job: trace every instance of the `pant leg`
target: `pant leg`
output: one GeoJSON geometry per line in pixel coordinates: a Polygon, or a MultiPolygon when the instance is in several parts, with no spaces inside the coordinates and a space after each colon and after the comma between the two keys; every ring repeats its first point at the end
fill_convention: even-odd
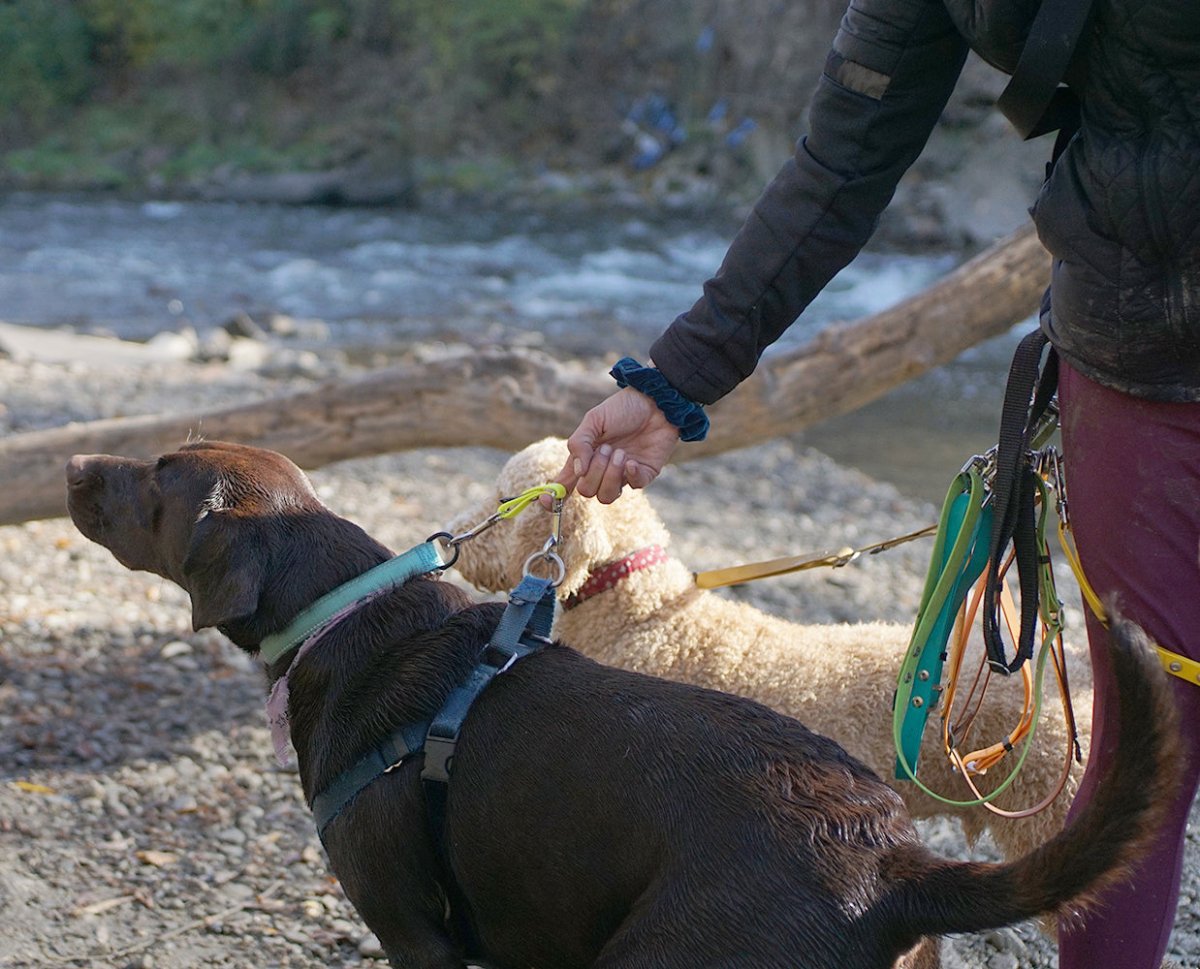
{"type": "MultiPolygon", "coordinates": [[[[1114,596],[1117,608],[1128,618],[1139,623],[1161,646],[1200,659],[1200,404],[1145,401],[1102,387],[1063,364],[1059,387],[1069,507],[1084,574],[1105,602],[1114,596]]],[[[1187,819],[1200,779],[1200,685],[1171,678],[1181,712],[1180,746],[1188,752],[1183,784],[1159,837],[1129,880],[1109,891],[1079,929],[1060,931],[1060,969],[1159,969],[1176,915],[1187,819]]],[[[1095,702],[1088,764],[1071,815],[1092,796],[1101,769],[1111,761],[1116,732],[1114,683],[1100,644],[1106,632],[1089,613],[1088,630],[1094,668],[1095,702]]]]}

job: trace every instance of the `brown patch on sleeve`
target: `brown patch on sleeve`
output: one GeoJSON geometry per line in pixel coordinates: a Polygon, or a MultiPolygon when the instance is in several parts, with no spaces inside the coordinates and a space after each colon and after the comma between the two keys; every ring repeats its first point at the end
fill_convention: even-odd
{"type": "Polygon", "coordinates": [[[886,92],[891,80],[891,76],[874,70],[847,58],[836,51],[830,51],[825,62],[824,72],[828,77],[845,88],[864,95],[875,100],[881,100],[886,92]]]}

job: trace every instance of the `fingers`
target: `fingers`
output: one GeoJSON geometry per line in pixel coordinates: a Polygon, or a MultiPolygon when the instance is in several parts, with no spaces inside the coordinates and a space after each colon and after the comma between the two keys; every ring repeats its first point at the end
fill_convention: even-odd
{"type": "MultiPolygon", "coordinates": [[[[584,468],[582,460],[570,453],[565,463],[558,473],[551,481],[563,485],[568,496],[574,491],[578,479],[584,468]]],[[[549,494],[541,494],[538,499],[539,504],[547,511],[553,510],[554,499],[549,494]]]]}
{"type": "Polygon", "coordinates": [[[575,491],[583,497],[595,497],[603,504],[610,504],[619,497],[625,485],[638,489],[645,488],[656,478],[658,473],[653,467],[631,460],[623,449],[601,445],[596,451],[585,473],[575,478],[575,491]]]}
{"type": "Polygon", "coordinates": [[[569,491],[573,490],[584,497],[596,497],[605,504],[616,501],[626,483],[635,488],[644,488],[654,480],[679,443],[679,431],[667,419],[652,399],[632,388],[624,388],[589,410],[567,443],[570,456],[555,479],[569,491]]]}
{"type": "Polygon", "coordinates": [[[563,466],[555,477],[553,481],[564,486],[568,494],[573,491],[578,480],[585,468],[583,461],[574,455],[569,455],[563,466]]]}
{"type": "MultiPolygon", "coordinates": [[[[625,483],[625,472],[626,456],[624,451],[618,448],[610,451],[596,491],[596,497],[603,504],[609,504],[616,500],[620,495],[625,483]]],[[[601,445],[600,451],[605,449],[606,445],[601,445]]]]}
{"type": "Polygon", "coordinates": [[[625,480],[633,489],[642,489],[648,487],[657,477],[658,472],[649,466],[627,459],[625,465],[625,480]]]}
{"type": "Polygon", "coordinates": [[[575,488],[578,494],[584,497],[596,497],[600,492],[609,470],[614,452],[613,448],[607,444],[601,444],[591,456],[582,473],[577,479],[575,488]]]}

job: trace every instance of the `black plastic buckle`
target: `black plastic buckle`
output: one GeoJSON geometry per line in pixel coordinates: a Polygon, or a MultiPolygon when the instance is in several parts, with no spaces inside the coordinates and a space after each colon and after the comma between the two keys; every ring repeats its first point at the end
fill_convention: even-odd
{"type": "Polygon", "coordinates": [[[421,775],[423,780],[447,784],[450,778],[457,741],[457,736],[445,737],[430,733],[425,739],[425,757],[421,775]]]}

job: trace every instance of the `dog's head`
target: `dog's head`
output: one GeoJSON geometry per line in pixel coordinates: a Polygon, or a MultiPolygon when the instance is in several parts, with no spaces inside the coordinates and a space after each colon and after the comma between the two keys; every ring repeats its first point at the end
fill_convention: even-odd
{"type": "MultiPolygon", "coordinates": [[[[595,569],[649,545],[667,546],[670,537],[666,528],[641,491],[628,491],[610,506],[574,494],[566,499],[563,510],[562,542],[557,551],[566,565],[566,575],[557,592],[566,597],[579,589],[595,569]]],[[[457,568],[468,582],[485,591],[508,590],[520,582],[527,558],[542,549],[550,533],[551,516],[535,503],[515,518],[502,522],[461,545],[457,568]]],[[[548,437],[523,449],[508,460],[498,476],[495,491],[482,505],[457,517],[446,528],[457,535],[495,512],[499,502],[554,479],[569,456],[564,440],[548,437]]]]}
{"type": "Polygon", "coordinates": [[[356,543],[337,536],[352,525],[333,516],[320,502],[306,476],[294,463],[276,452],[234,444],[201,441],[150,461],[105,455],[75,455],[66,466],[68,511],[83,535],[109,549],[125,567],[154,573],[177,583],[191,595],[193,628],[244,623],[256,616],[267,625],[278,623],[277,611],[289,609],[291,596],[277,594],[280,575],[289,572],[300,597],[314,595],[302,588],[318,569],[314,560],[305,561],[318,541],[330,543],[330,553],[346,552],[351,576],[386,557],[386,549],[377,555],[350,554],[356,543]]]}

